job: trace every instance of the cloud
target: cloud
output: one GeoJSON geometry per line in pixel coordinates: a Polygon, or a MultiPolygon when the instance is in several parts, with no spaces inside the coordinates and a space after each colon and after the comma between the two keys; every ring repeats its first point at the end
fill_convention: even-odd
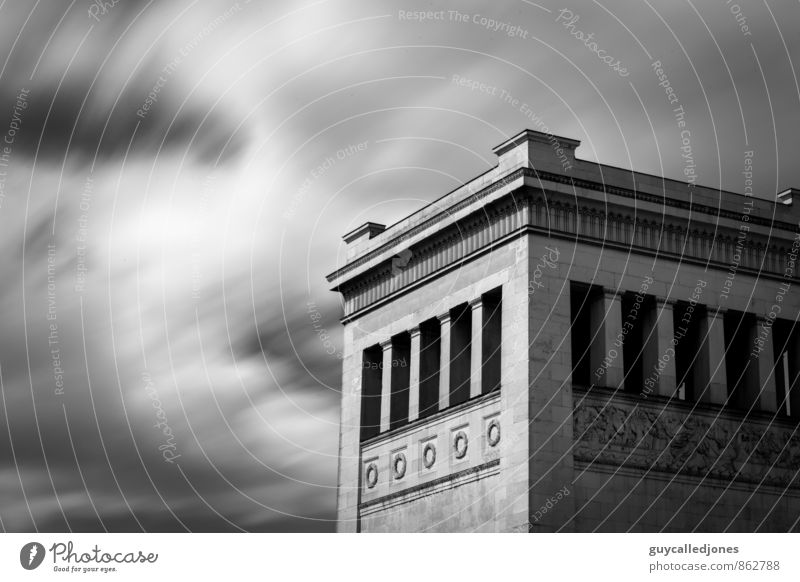
{"type": "MultiPolygon", "coordinates": [[[[7,316],[0,336],[3,394],[0,433],[11,435],[3,445],[4,458],[14,460],[6,469],[20,477],[4,497],[21,510],[0,511],[4,526],[8,531],[85,529],[146,530],[331,530],[335,503],[336,444],[338,391],[335,367],[325,374],[328,386],[321,386],[304,372],[303,364],[322,369],[334,362],[312,345],[301,358],[281,340],[292,329],[311,328],[301,319],[280,330],[271,298],[279,294],[273,277],[277,266],[269,245],[270,221],[243,220],[256,204],[265,177],[222,165],[211,173],[198,161],[182,165],[178,154],[164,154],[153,169],[154,161],[107,161],[92,173],[78,163],[64,171],[47,164],[16,164],[8,186],[13,193],[37,192],[22,220],[11,222],[1,236],[19,269],[0,286],[0,301],[7,316]],[[259,331],[266,324],[269,350],[255,349],[259,331]],[[269,273],[267,278],[251,272],[250,258],[269,273]],[[142,177],[150,175],[149,187],[142,187],[142,177]]],[[[21,197],[6,199],[5,214],[23,209],[21,197]]],[[[301,296],[302,288],[290,280],[282,292],[301,296]]]]}

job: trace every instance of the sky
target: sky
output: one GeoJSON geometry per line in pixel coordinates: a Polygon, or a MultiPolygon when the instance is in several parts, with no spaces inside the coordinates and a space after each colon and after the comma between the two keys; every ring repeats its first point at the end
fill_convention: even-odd
{"type": "Polygon", "coordinates": [[[685,180],[687,138],[699,185],[743,193],[745,158],[752,158],[755,194],[765,198],[800,183],[800,89],[798,85],[800,3],[660,0],[588,2],[356,2],[156,1],[129,0],[53,2],[0,1],[0,237],[4,275],[0,281],[0,526],[5,531],[334,531],[335,518],[341,339],[341,298],[329,290],[324,276],[344,264],[343,234],[367,221],[391,224],[495,165],[491,148],[527,127],[581,140],[578,158],[685,180]]]}

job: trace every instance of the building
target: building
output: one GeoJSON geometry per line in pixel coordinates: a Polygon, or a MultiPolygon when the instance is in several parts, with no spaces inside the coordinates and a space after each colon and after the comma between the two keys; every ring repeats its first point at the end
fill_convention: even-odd
{"type": "Polygon", "coordinates": [[[800,386],[800,325],[796,330],[800,292],[795,262],[800,241],[800,200],[793,189],[778,194],[773,202],[575,159],[578,141],[527,130],[496,147],[497,166],[389,228],[370,222],[346,235],[346,263],[327,278],[344,299],[344,345],[338,507],[340,531],[797,531],[800,512],[800,386]]]}

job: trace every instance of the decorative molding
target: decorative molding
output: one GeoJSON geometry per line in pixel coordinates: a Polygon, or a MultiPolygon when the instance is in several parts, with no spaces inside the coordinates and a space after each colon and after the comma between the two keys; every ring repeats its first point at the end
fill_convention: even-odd
{"type": "Polygon", "coordinates": [[[407,465],[406,457],[404,453],[400,452],[394,456],[392,465],[394,477],[397,480],[401,479],[405,476],[407,465]]]}
{"type": "Polygon", "coordinates": [[[467,434],[462,430],[460,430],[455,433],[453,440],[453,449],[454,455],[456,459],[461,459],[465,457],[467,453],[468,449],[468,439],[467,434]]]}
{"type": "MultiPolygon", "coordinates": [[[[740,220],[742,213],[676,199],[655,194],[647,193],[624,187],[614,186],[599,182],[527,168],[520,168],[417,225],[406,230],[372,251],[343,266],[326,277],[331,282],[387,252],[392,248],[424,231],[513,182],[521,178],[528,177],[541,181],[546,181],[619,196],[623,198],[686,210],[690,213],[708,215],[711,219],[709,223],[714,224],[714,219],[723,218],[740,220]]],[[[799,231],[795,224],[762,218],[755,216],[750,216],[748,223],[795,233],[799,231]]],[[[721,195],[745,197],[731,192],[719,191],[721,195]]],[[[674,180],[662,179],[667,183],[674,180]]],[[[544,184],[539,187],[544,190],[544,184]]]]}
{"type": "Polygon", "coordinates": [[[501,414],[499,393],[495,392],[475,398],[422,421],[398,429],[391,434],[362,445],[360,455],[364,468],[373,463],[389,476],[377,479],[370,473],[370,477],[378,483],[370,489],[365,476],[358,503],[369,503],[373,500],[397,493],[424,489],[429,493],[459,485],[451,480],[460,478],[461,471],[499,460],[500,447],[494,448],[482,445],[470,449],[468,438],[479,439],[486,431],[490,422],[501,414]],[[431,489],[426,487],[431,483],[442,483],[431,489]],[[397,460],[401,455],[404,463],[397,460]]]}
{"type": "Polygon", "coordinates": [[[800,480],[796,479],[800,465],[800,434],[782,423],[762,422],[746,419],[745,414],[739,419],[711,411],[694,411],[665,402],[641,403],[622,398],[597,397],[588,393],[583,395],[576,394],[573,418],[573,429],[576,440],[573,452],[574,459],[585,463],[627,468],[748,484],[800,488],[800,480]]]}
{"type": "Polygon", "coordinates": [[[494,459],[480,465],[468,468],[446,476],[442,477],[393,493],[364,502],[359,505],[359,513],[361,517],[424,497],[461,486],[478,480],[497,475],[499,471],[500,459],[494,459]]]}
{"type": "Polygon", "coordinates": [[[393,247],[433,226],[457,212],[470,206],[481,199],[519,179],[524,176],[524,169],[521,168],[482,189],[458,203],[450,207],[418,225],[407,230],[376,249],[349,263],[327,276],[329,282],[345,274],[379,256],[393,247]]]}
{"type": "Polygon", "coordinates": [[[528,230],[584,243],[650,254],[656,253],[667,258],[703,264],[726,271],[737,257],[739,272],[784,278],[789,239],[775,239],[782,245],[770,244],[755,234],[744,241],[737,237],[737,231],[709,224],[705,227],[691,228],[684,218],[650,214],[633,208],[618,207],[607,210],[596,201],[583,199],[578,202],[557,193],[533,192],[513,200],[505,199],[487,206],[453,226],[438,232],[415,247],[411,258],[402,272],[393,273],[388,259],[367,272],[341,284],[338,290],[343,294],[346,317],[370,306],[426,278],[469,258],[509,236],[528,230]]]}
{"type": "Polygon", "coordinates": [[[429,470],[434,464],[436,460],[436,447],[432,442],[428,442],[424,447],[422,455],[424,467],[429,470]]]}
{"type": "MultiPolygon", "coordinates": [[[[695,487],[699,485],[705,488],[752,493],[754,488],[752,484],[741,482],[719,480],[681,474],[673,474],[655,471],[651,471],[647,474],[646,479],[671,484],[685,484],[695,487]]],[[[617,477],[621,476],[632,477],[641,481],[644,471],[640,469],[614,466],[575,460],[573,465],[577,473],[584,472],[600,473],[617,477]]],[[[800,489],[793,489],[780,486],[772,486],[763,484],[758,487],[759,493],[767,493],[785,498],[795,498],[800,499],[800,489]]]]}
{"type": "MultiPolygon", "coordinates": [[[[617,195],[621,197],[686,210],[692,213],[704,214],[716,218],[727,218],[740,221],[742,213],[690,202],[639,191],[624,187],[614,186],[603,183],[542,171],[531,170],[526,168],[524,172],[526,176],[536,177],[540,179],[563,184],[579,188],[617,195]]],[[[749,223],[784,230],[791,232],[798,232],[796,224],[779,221],[774,221],[750,215],[749,223]]],[[[746,199],[745,195],[719,190],[720,195],[735,196],[746,199]]],[[[673,182],[675,181],[655,176],[665,182],[673,182]]]]}
{"type": "Polygon", "coordinates": [[[368,489],[374,488],[377,483],[378,477],[378,470],[377,466],[373,461],[367,465],[365,473],[366,478],[366,482],[368,489]]]}
{"type": "Polygon", "coordinates": [[[500,441],[501,437],[500,422],[496,419],[492,419],[489,423],[487,427],[487,441],[490,447],[495,447],[500,441]]]}

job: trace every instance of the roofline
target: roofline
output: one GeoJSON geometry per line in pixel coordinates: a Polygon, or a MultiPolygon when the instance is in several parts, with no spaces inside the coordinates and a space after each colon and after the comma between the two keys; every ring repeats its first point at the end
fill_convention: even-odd
{"type": "MultiPolygon", "coordinates": [[[[475,176],[436,199],[426,204],[405,217],[386,227],[382,234],[387,232],[428,208],[436,204],[451,194],[473,182],[497,168],[499,164],[496,164],[487,170],[475,176]]],[[[637,175],[650,177],[669,183],[688,187],[690,183],[673,178],[669,178],[661,175],[643,172],[619,166],[577,158],[575,158],[575,162],[590,164],[603,168],[621,171],[637,175]]],[[[719,188],[698,184],[692,187],[722,194],[747,198],[745,194],[719,188]]],[[[493,151],[515,140],[527,132],[534,131],[527,129],[495,147],[493,151]]],[[[776,196],[766,198],[754,196],[760,200],[771,202],[777,206],[776,196]]],[[[580,141],[566,138],[553,134],[556,139],[580,144],[580,141]]],[[[569,173],[562,174],[569,177],[569,173]]]]}

